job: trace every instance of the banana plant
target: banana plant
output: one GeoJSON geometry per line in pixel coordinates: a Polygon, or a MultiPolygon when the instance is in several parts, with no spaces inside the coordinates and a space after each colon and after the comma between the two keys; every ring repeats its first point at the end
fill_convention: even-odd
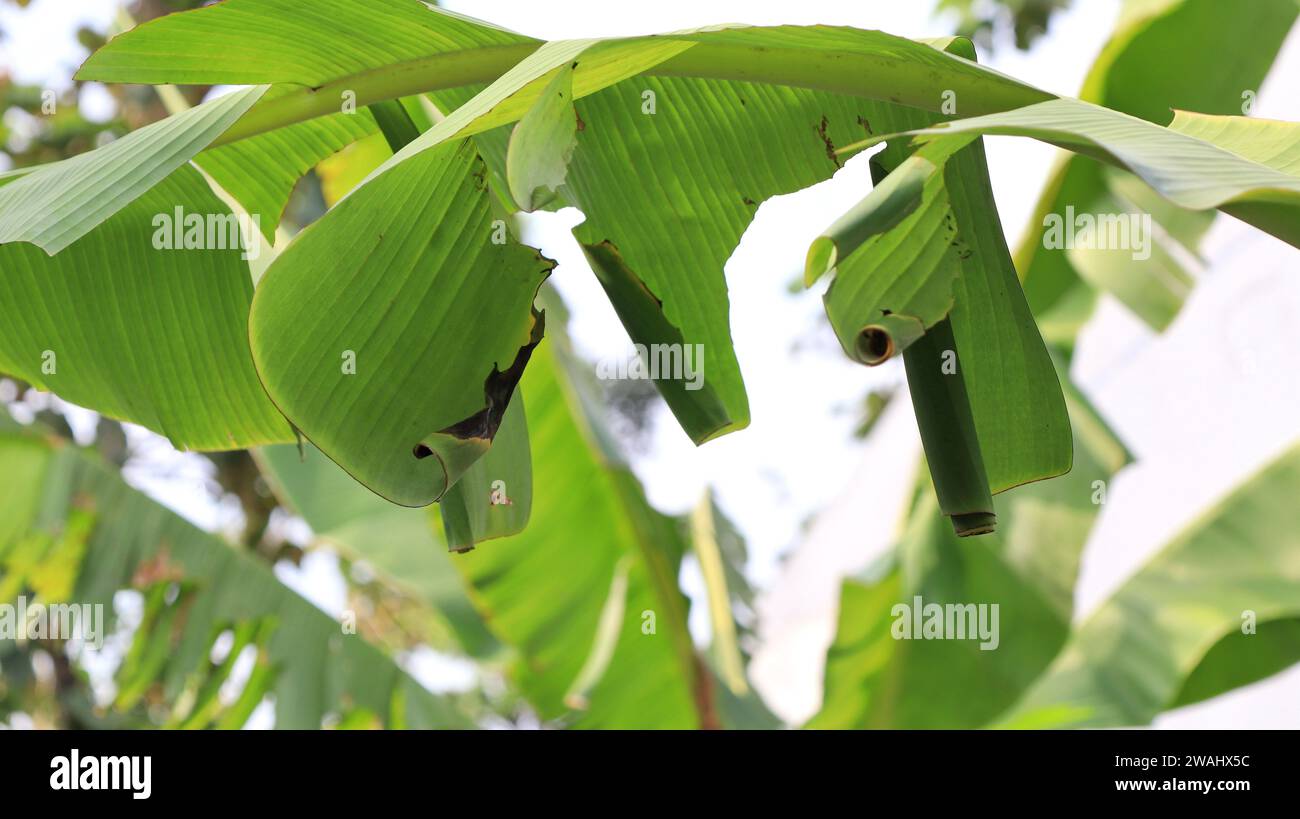
{"type": "MultiPolygon", "coordinates": [[[[264,475],[324,542],[368,563],[391,583],[451,624],[465,652],[488,664],[501,664],[541,718],[551,724],[578,727],[721,728],[776,724],[750,689],[731,602],[751,599],[741,572],[745,558],[743,541],[710,500],[684,521],[663,515],[650,506],[609,430],[591,368],[572,352],[563,329],[566,309],[555,292],[543,293],[552,330],[523,379],[534,449],[555,471],[533,489],[534,523],[521,533],[504,529],[470,556],[447,555],[461,544],[444,503],[433,512],[401,508],[374,496],[316,451],[303,458],[291,447],[270,447],[257,453],[264,475]],[[687,627],[688,601],[677,585],[680,564],[693,555],[709,578],[710,618],[715,639],[709,652],[699,652],[687,627]]],[[[510,480],[502,483],[507,502],[506,509],[516,501],[510,480]]]]}
{"type": "MultiPolygon", "coordinates": [[[[1058,370],[1071,339],[1040,331],[1102,286],[1163,327],[1180,298],[1128,283],[1109,260],[1032,253],[1018,271],[1000,225],[981,135],[1028,135],[1074,153],[1051,202],[1137,201],[1159,213],[1168,235],[1191,246],[1215,210],[1300,246],[1300,126],[1228,115],[1231,83],[1258,84],[1297,14],[1295,0],[1261,0],[1228,35],[1268,30],[1238,74],[1150,105],[1125,93],[1129,49],[1163,49],[1186,29],[1208,37],[1222,12],[1205,0],[1144,3],[1113,41],[1079,99],[1063,98],[981,65],[968,39],[916,40],[839,26],[722,26],[650,36],[544,42],[414,0],[320,0],[308,11],[288,0],[232,0],[146,22],[106,42],[76,73],[81,81],[237,88],[64,161],[0,175],[0,370],[101,414],[159,432],[179,450],[254,450],[281,499],[339,547],[356,551],[442,615],[470,653],[515,652],[514,679],[544,717],[587,725],[619,725],[632,713],[659,726],[716,726],[748,708],[741,652],[719,614],[710,659],[695,652],[675,574],[689,540],[676,522],[653,510],[602,434],[542,288],[556,265],[517,237],[516,214],[574,205],[586,218],[574,231],[597,280],[634,343],[700,348],[699,382],[654,381],[683,431],[697,446],[746,427],[751,412],[732,338],[724,266],[762,202],[830,178],[854,152],[885,143],[870,159],[874,188],[808,248],[805,283],[827,280],[825,310],[847,357],[868,366],[903,357],[931,477],[917,489],[915,571],[890,568],[887,583],[953,583],[954,567],[969,559],[1012,585],[1031,577],[1024,606],[1054,625],[1006,674],[1027,686],[1065,641],[1069,591],[1083,534],[1065,540],[1058,555],[1008,549],[1080,480],[1117,469],[1117,446],[1058,370]],[[538,555],[554,556],[575,497],[606,516],[570,564],[582,582],[538,570],[538,555]],[[358,534],[356,524],[404,527],[412,544],[473,554],[450,558],[467,586],[446,586],[446,563],[413,562],[358,534]],[[292,237],[278,232],[293,186],[315,168],[326,182],[329,210],[292,237]],[[935,521],[954,536],[979,536],[973,554],[933,540],[935,521]],[[649,613],[661,631],[630,633],[628,615],[649,613]],[[556,617],[556,596],[582,615],[556,617]],[[321,504],[324,487],[344,505],[321,504]]],[[[705,505],[693,537],[719,613],[728,599],[716,514],[705,505]]],[[[271,624],[239,621],[235,639],[260,647],[271,624]]],[[[377,714],[392,708],[389,698],[349,696],[377,714]]],[[[1191,65],[1199,55],[1190,38],[1176,60],[1191,65]]],[[[211,720],[206,705],[176,719],[211,720]]],[[[150,617],[173,616],[165,599],[150,617]]],[[[970,724],[997,714],[961,715],[970,724]]]]}
{"type": "MultiPolygon", "coordinates": [[[[500,215],[562,201],[587,214],[577,234],[607,295],[637,343],[702,343],[703,390],[656,382],[686,433],[698,444],[746,425],[750,409],[729,334],[722,266],[761,201],[829,177],[849,144],[945,125],[945,110],[990,117],[1053,117],[1068,110],[1114,123],[1119,113],[1055,96],[978,65],[966,40],[922,42],[838,27],[722,27],[657,36],[544,43],[409,0],[372,4],[330,0],[308,17],[284,0],[233,0],[144,23],[96,50],[77,75],[94,81],[245,86],[80,156],[19,175],[0,188],[0,248],[14,321],[0,336],[0,367],[66,398],[168,435],[177,448],[243,448],[306,438],[363,485],[395,503],[419,507],[439,499],[491,448],[544,324],[532,301],[554,264],[510,236],[500,215]],[[395,153],[279,253],[254,289],[238,247],[208,248],[211,224],[250,215],[262,231],[274,231],[295,178],[348,143],[381,130],[385,100],[459,91],[464,102],[394,145],[395,153]]],[[[919,412],[957,434],[926,435],[944,507],[963,534],[995,527],[987,495],[1068,471],[1071,435],[1060,390],[1002,237],[982,152],[970,129],[916,153],[900,139],[877,160],[881,169],[919,179],[917,161],[928,162],[928,182],[881,186],[864,201],[868,212],[888,193],[897,219],[831,231],[833,251],[809,277],[836,269],[827,308],[851,357],[874,364],[939,326],[954,337],[926,339],[937,352],[915,366],[916,382],[939,369],[939,390],[913,389],[919,412]]],[[[1197,150],[1219,178],[1257,179],[1256,185],[1215,195],[1179,196],[1191,166],[1160,169],[1163,194],[1183,208],[1223,208],[1279,235],[1288,231],[1286,206],[1257,191],[1292,190],[1295,175],[1216,146],[1208,133],[1148,125],[1142,138],[1197,150]]],[[[1056,135],[1056,142],[1153,179],[1093,140],[1056,135]]]]}
{"type": "MultiPolygon", "coordinates": [[[[79,79],[152,84],[236,84],[244,87],[68,160],[25,172],[0,187],[0,256],[8,288],[0,367],[69,400],[163,433],[180,449],[242,448],[307,439],[360,483],[392,502],[415,507],[440,501],[493,445],[545,323],[532,301],[554,264],[512,237],[501,216],[559,202],[578,206],[587,216],[576,232],[605,291],[636,343],[703,344],[702,390],[666,379],[656,382],[686,433],[698,444],[747,425],[749,409],[730,337],[723,265],[760,202],[831,176],[851,144],[943,126],[946,115],[1023,118],[1069,110],[1117,123],[1116,112],[1055,96],[978,65],[967,40],[915,42],[879,32],[829,27],[721,27],[649,37],[542,42],[410,0],[327,0],[310,16],[283,0],[233,0],[147,22],[111,40],[80,67],[79,79]],[[382,129],[386,101],[415,95],[438,107],[437,123],[393,144],[396,152],[279,252],[254,289],[240,242],[213,248],[208,236],[246,215],[271,236],[295,178],[349,143],[382,129]]],[[[926,436],[933,468],[945,510],[964,534],[994,529],[988,495],[1068,471],[1071,439],[1061,391],[1003,240],[975,130],[915,151],[901,136],[876,160],[879,168],[918,180],[918,162],[929,162],[928,181],[879,187],[868,200],[894,189],[894,217],[832,232],[835,250],[810,277],[835,269],[827,308],[851,357],[880,361],[937,328],[953,337],[926,339],[936,354],[916,363],[917,382],[939,369],[939,390],[913,390],[916,405],[952,434],[926,436]]],[[[1269,192],[1293,188],[1295,174],[1223,149],[1209,134],[1148,125],[1142,138],[1192,149],[1217,177],[1254,180],[1220,195],[1180,196],[1189,166],[1164,168],[1157,190],[1182,208],[1223,208],[1279,235],[1288,232],[1286,205],[1269,192]]],[[[1128,158],[1079,135],[1054,141],[1154,181],[1128,158]]]]}
{"type": "MultiPolygon", "coordinates": [[[[876,564],[842,585],[837,632],[827,655],[822,708],[808,723],[813,727],[1098,727],[1148,724],[1163,711],[1201,701],[1268,676],[1300,659],[1292,610],[1273,600],[1273,582],[1294,584],[1288,565],[1295,545],[1249,531],[1256,521],[1284,527],[1290,515],[1269,498],[1292,491],[1295,450],[1283,451],[1191,524],[1087,620],[1073,624],[1073,598],[1080,556],[1102,506],[1106,484],[1130,459],[1122,444],[1069,381],[1067,365],[1080,324],[1087,318],[1098,291],[1110,292],[1157,330],[1167,326],[1182,305],[1160,269],[1095,250],[1061,252],[1043,243],[1044,215],[1063,212],[1067,204],[1107,212],[1140,202],[1165,228],[1153,238],[1193,248],[1214,215],[1186,196],[1216,198],[1224,211],[1253,210],[1256,196],[1285,211],[1293,184],[1296,135],[1290,123],[1165,109],[1183,104],[1228,113],[1240,105],[1241,89],[1258,89],[1297,10],[1295,3],[1258,4],[1240,16],[1219,4],[1185,1],[1131,4],[1087,77],[1082,98],[1117,107],[1117,112],[1064,100],[996,116],[939,124],[921,132],[929,142],[916,156],[952,150],[936,143],[974,132],[1035,136],[1082,151],[1063,160],[1049,181],[1015,258],[1025,290],[1058,365],[1074,431],[1074,467],[1067,477],[1021,489],[997,500],[1002,532],[981,541],[982,549],[961,549],[936,523],[936,497],[920,485],[895,547],[876,564]],[[1019,623],[995,651],[981,652],[978,642],[898,640],[892,632],[904,611],[910,614],[918,599],[941,607],[998,601],[1004,623],[1019,623]],[[1226,162],[1254,160],[1250,172],[1291,174],[1251,191],[1252,176],[1192,179],[1175,166],[1211,149],[1226,162]],[[1238,63],[1211,66],[1195,54],[1209,42],[1245,53],[1238,63]],[[1267,553],[1228,573],[1218,562],[1258,551],[1257,543],[1269,542],[1267,553]],[[1171,71],[1147,71],[1155,52],[1171,71]],[[954,679],[968,696],[953,698],[949,692],[954,679]],[[1093,161],[1100,151],[1123,170],[1093,161]],[[1088,273],[1103,269],[1116,275],[1100,280],[1088,273]],[[1180,133],[1199,141],[1171,143],[1180,133]]],[[[1270,230],[1294,243],[1294,221],[1282,216],[1270,230]]],[[[881,185],[879,212],[890,211],[881,185]]]]}
{"type": "MultiPolygon", "coordinates": [[[[963,549],[935,523],[936,504],[927,487],[919,493],[908,528],[895,551],[863,577],[844,582],[838,632],[827,656],[824,703],[810,727],[945,728],[1003,727],[1030,728],[1143,726],[1168,709],[1199,702],[1274,674],[1300,660],[1297,584],[1294,494],[1300,490],[1300,450],[1293,446],[1279,453],[1192,522],[1082,623],[1071,626],[1071,597],[1079,555],[1096,511],[1086,474],[1074,492],[1051,501],[1032,494],[1020,497],[1021,508],[1005,510],[1014,534],[983,540],[978,549],[963,549]],[[900,621],[927,617],[916,606],[943,611],[997,603],[1002,643],[985,652],[977,640],[925,640],[920,633],[897,639],[900,621]],[[1039,529],[1031,542],[1013,531],[1023,524],[1039,529]],[[962,697],[949,694],[954,679],[961,680],[962,697]],[[1027,551],[1017,546],[1029,542],[1038,548],[1027,551]]],[[[1105,475],[1123,462],[1099,460],[1090,466],[1090,475],[1105,475]]],[[[1122,453],[1102,438],[1100,452],[1122,453]]],[[[1041,493],[1050,483],[1028,488],[1041,493]]]]}
{"type": "MultiPolygon", "coordinates": [[[[1135,175],[1071,154],[1062,158],[1047,183],[1014,256],[1030,305],[1054,344],[1070,346],[1079,326],[1091,312],[1097,291],[1109,292],[1156,331],[1172,323],[1196,279],[1184,260],[1193,257],[1214,213],[1180,207],[1160,196],[1135,175]],[[1148,212],[1160,229],[1151,232],[1151,258],[1138,264],[1129,255],[1098,248],[1049,246],[1041,240],[1046,220],[1066,213],[1069,206],[1080,212],[1148,212]]],[[[1146,2],[1126,1],[1118,25],[1084,79],[1078,98],[1159,125],[1170,125],[1177,110],[1214,115],[1250,114],[1268,73],[1300,9],[1292,0],[1267,1],[1231,8],[1211,0],[1165,0],[1146,2]],[[1235,59],[1225,62],[1205,60],[1206,53],[1233,53],[1235,59]]]]}
{"type": "MultiPolygon", "coordinates": [[[[146,127],[95,151],[31,171],[0,188],[0,240],[14,287],[12,308],[35,318],[5,333],[0,365],[76,402],[165,433],[178,447],[221,448],[284,442],[301,433],[362,483],[393,502],[417,506],[440,499],[490,446],[542,326],[530,303],[552,264],[516,241],[494,242],[494,207],[503,199],[525,210],[557,195],[588,213],[579,235],[611,300],[637,341],[705,343],[705,390],[664,389],[669,405],[697,443],[745,425],[749,411],[729,336],[722,265],[760,201],[823,179],[841,165],[835,149],[867,135],[903,130],[953,93],[966,113],[999,113],[1050,100],[1053,96],[974,64],[964,44],[919,43],[867,30],[727,27],[648,38],[544,43],[405,0],[375,6],[335,0],[307,19],[281,0],[233,1],[158,19],[115,38],[84,64],[77,77],[108,82],[239,83],[249,87],[146,127]],[[376,116],[347,116],[360,105],[476,84],[488,85],[404,147],[279,254],[254,292],[232,248],[181,255],[148,247],[199,244],[204,213],[234,216],[205,189],[196,165],[218,181],[264,171],[278,183],[225,190],[265,230],[275,226],[287,195],[285,181],[375,126],[376,116]],[[113,285],[111,309],[52,284],[88,274],[88,252],[118,248],[97,285],[113,285]],[[470,138],[515,123],[504,159],[470,138]],[[35,317],[55,310],[82,318],[75,336],[35,317]],[[46,351],[62,356],[62,367],[43,373],[46,351]],[[143,230],[173,211],[180,224],[143,230]],[[200,263],[210,269],[199,277],[178,274],[200,263]],[[134,308],[140,319],[122,327],[121,314],[134,308]],[[159,293],[157,278],[184,284],[159,293]],[[212,367],[186,365],[202,354],[212,367]]],[[[963,273],[935,286],[957,295],[918,317],[925,330],[953,311],[988,474],[993,491],[1066,471],[1070,456],[1061,400],[1010,268],[999,230],[988,222],[987,172],[978,153],[968,153],[961,183],[975,192],[963,227],[963,273]],[[1008,391],[1026,424],[981,409],[982,394],[1008,391]],[[988,348],[1008,331],[1022,338],[996,373],[985,372],[988,348]],[[960,339],[965,326],[991,327],[983,338],[960,339]]],[[[864,329],[879,316],[857,315],[864,329]]]]}

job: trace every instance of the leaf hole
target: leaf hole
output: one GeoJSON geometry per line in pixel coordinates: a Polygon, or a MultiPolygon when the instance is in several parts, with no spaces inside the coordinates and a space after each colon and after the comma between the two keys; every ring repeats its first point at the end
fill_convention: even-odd
{"type": "Polygon", "coordinates": [[[872,325],[861,329],[858,340],[858,351],[864,363],[870,366],[881,364],[892,356],[894,352],[894,342],[889,333],[879,326],[872,325]]]}

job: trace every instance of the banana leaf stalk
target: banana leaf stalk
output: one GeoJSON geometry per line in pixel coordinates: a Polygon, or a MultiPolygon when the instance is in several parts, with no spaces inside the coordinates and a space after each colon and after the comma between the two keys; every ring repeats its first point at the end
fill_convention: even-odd
{"type": "Polygon", "coordinates": [[[996,528],[996,517],[967,391],[961,371],[957,347],[949,319],[945,318],[931,327],[924,335],[903,351],[905,370],[923,446],[941,509],[949,517],[957,535],[961,537],[990,533],[996,528]]]}
{"type": "Polygon", "coordinates": [[[401,100],[393,99],[370,104],[369,108],[386,140],[391,150],[396,153],[420,135],[420,130],[403,106],[401,100]]]}

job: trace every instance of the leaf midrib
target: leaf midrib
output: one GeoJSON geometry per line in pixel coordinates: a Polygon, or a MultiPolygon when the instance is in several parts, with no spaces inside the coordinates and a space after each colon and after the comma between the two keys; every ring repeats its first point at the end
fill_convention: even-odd
{"type": "MultiPolygon", "coordinates": [[[[942,103],[938,82],[961,95],[964,110],[974,115],[999,112],[1057,98],[1053,95],[1008,77],[1004,86],[993,85],[988,77],[964,76],[956,70],[946,78],[933,67],[885,54],[818,49],[801,49],[686,40],[692,47],[645,71],[645,75],[764,82],[888,101],[937,112],[942,103]]],[[[344,91],[354,92],[358,107],[400,97],[494,81],[545,44],[538,41],[476,48],[394,63],[332,80],[317,87],[303,87],[259,104],[212,143],[214,147],[254,136],[280,127],[338,112],[344,91]]]]}

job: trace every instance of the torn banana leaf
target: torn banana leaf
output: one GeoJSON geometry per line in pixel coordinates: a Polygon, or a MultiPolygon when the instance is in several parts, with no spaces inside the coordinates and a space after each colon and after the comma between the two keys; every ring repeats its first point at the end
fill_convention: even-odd
{"type": "Polygon", "coordinates": [[[500,429],[487,453],[466,471],[439,503],[448,549],[454,552],[467,552],[481,542],[520,533],[527,524],[531,512],[533,485],[529,437],[522,393],[518,390],[506,410],[500,429]]]}
{"type": "Polygon", "coordinates": [[[1300,513],[1294,499],[1300,490],[1300,449],[1292,447],[1262,468],[1171,541],[1076,629],[1059,657],[1020,701],[998,720],[998,726],[1033,728],[1143,726],[1167,708],[1200,700],[1269,675],[1300,659],[1300,599],[1294,590],[1300,582],[1300,513]]]}
{"type": "Polygon", "coordinates": [[[957,227],[948,198],[943,169],[948,157],[933,150],[906,157],[889,175],[873,158],[872,176],[880,180],[871,193],[814,241],[809,251],[804,283],[810,284],[831,268],[837,272],[824,298],[828,318],[847,356],[872,367],[903,351],[952,310],[952,283],[962,274],[956,246],[957,227]]]}
{"type": "MultiPolygon", "coordinates": [[[[570,71],[574,99],[609,89],[599,139],[593,139],[593,117],[577,132],[591,144],[606,143],[614,152],[602,158],[592,149],[597,165],[619,159],[617,150],[636,129],[614,134],[613,122],[642,107],[646,90],[665,100],[656,110],[670,143],[634,146],[647,163],[682,163],[711,141],[710,122],[724,139],[710,148],[712,167],[700,187],[723,185],[715,192],[654,191],[645,212],[624,214],[625,193],[639,185],[627,163],[618,163],[601,179],[574,180],[580,157],[567,175],[571,187],[590,203],[585,244],[610,243],[686,344],[703,344],[705,386],[685,425],[693,440],[701,441],[748,423],[748,408],[730,340],[722,266],[762,198],[804,187],[828,176],[838,165],[833,146],[861,135],[871,113],[895,108],[890,102],[871,102],[852,95],[931,106],[935,80],[969,97],[976,110],[995,110],[1051,96],[924,44],[880,33],[825,27],[725,27],[653,37],[557,42],[544,44],[417,4],[395,7],[365,37],[386,43],[379,57],[358,46],[348,29],[349,48],[319,48],[343,36],[340,24],[357,10],[337,0],[337,13],[305,20],[280,4],[235,3],[161,19],[117,38],[84,66],[80,76],[117,81],[233,82],[264,75],[270,82],[300,84],[309,90],[282,92],[251,111],[222,139],[231,141],[314,116],[338,113],[338,94],[352,90],[359,105],[392,96],[498,79],[375,171],[374,180],[457,136],[473,136],[527,116],[561,70],[570,71]],[[702,251],[684,267],[656,244],[694,242],[702,251]],[[247,48],[214,48],[232,37],[264,44],[257,61],[230,59],[247,48]],[[395,52],[410,70],[395,77],[374,70],[392,60],[395,52]],[[612,91],[621,82],[652,69],[664,75],[612,91]],[[744,81],[783,82],[824,89],[818,92],[744,81]],[[808,129],[791,129],[784,118],[793,109],[808,129]],[[175,65],[176,43],[187,43],[186,59],[175,65]],[[646,231],[646,215],[664,214],[646,231]],[[713,72],[724,80],[690,79],[713,72]],[[759,156],[769,160],[764,167],[751,167],[759,156]],[[695,211],[674,211],[683,200],[695,211]]],[[[692,180],[695,168],[685,167],[675,176],[692,180]]]]}
{"type": "MultiPolygon", "coordinates": [[[[750,727],[773,722],[751,691],[737,697],[696,650],[687,625],[688,601],[677,586],[681,560],[689,547],[685,522],[660,514],[648,504],[639,483],[622,460],[605,425],[599,391],[591,369],[573,355],[564,332],[565,308],[553,291],[544,288],[543,299],[554,326],[523,378],[532,448],[539,462],[548,464],[547,480],[534,486],[532,521],[523,534],[493,541],[455,559],[494,633],[520,655],[512,674],[543,719],[582,728],[655,728],[750,727]],[[580,559],[575,559],[573,532],[581,532],[580,559]],[[557,559],[568,568],[554,572],[557,559]]],[[[739,545],[716,517],[714,532],[726,573],[739,545]]],[[[743,584],[729,582],[727,596],[733,602],[744,595],[743,584]]]]}
{"type": "MultiPolygon", "coordinates": [[[[988,515],[986,495],[1067,472],[1071,462],[1070,425],[1056,372],[1019,284],[998,216],[981,142],[965,135],[925,146],[904,158],[905,144],[896,140],[873,160],[872,173],[882,192],[873,192],[810,248],[807,280],[823,273],[828,244],[835,247],[836,274],[825,296],[827,313],[844,349],[855,360],[874,365],[905,349],[947,316],[951,318],[952,345],[931,352],[953,354],[948,378],[959,371],[967,401],[935,381],[933,396],[955,399],[926,409],[933,445],[926,448],[932,467],[957,481],[935,478],[964,490],[943,492],[946,513],[988,515]],[[968,399],[978,440],[939,444],[939,438],[962,428],[968,399]],[[904,218],[864,219],[881,207],[887,214],[909,209],[904,218]],[[894,183],[881,175],[891,167],[906,178],[894,183]],[[909,208],[905,200],[920,185],[920,198],[909,208]]],[[[909,365],[909,375],[934,376],[941,362],[929,354],[923,364],[909,365]]],[[[968,44],[955,40],[946,46],[973,55],[968,44]]],[[[961,528],[972,533],[986,528],[988,521],[961,528]]],[[[911,121],[934,118],[912,111],[911,121]]]]}
{"type": "Polygon", "coordinates": [[[455,559],[495,635],[520,653],[512,675],[542,718],[580,727],[696,728],[715,719],[709,689],[700,687],[698,662],[687,626],[687,600],[677,587],[678,567],[686,546],[677,523],[650,508],[635,478],[589,431],[593,422],[576,395],[557,350],[563,337],[553,332],[538,350],[523,379],[532,449],[539,462],[547,465],[546,479],[534,486],[532,520],[522,534],[493,541],[455,559]],[[557,560],[567,568],[557,573],[557,560]]]}
{"type": "Polygon", "coordinates": [[[302,433],[357,480],[392,502],[418,507],[438,500],[490,446],[533,348],[542,337],[543,319],[531,306],[536,291],[554,265],[533,249],[514,242],[493,217],[485,180],[486,167],[470,142],[458,139],[417,155],[391,172],[374,176],[300,234],[268,269],[255,295],[250,320],[250,339],[255,365],[269,396],[302,433]]]}
{"type": "Polygon", "coordinates": [[[796,191],[828,178],[840,167],[835,148],[898,122],[905,110],[887,103],[773,85],[718,80],[642,77],[580,99],[576,107],[581,127],[563,192],[587,217],[575,231],[600,281],[634,342],[644,345],[702,345],[701,383],[687,385],[688,378],[658,378],[655,382],[687,434],[698,444],[749,424],[749,407],[730,334],[729,301],[723,269],[763,200],[796,191]]]}
{"type": "Polygon", "coordinates": [[[167,437],[177,449],[225,450],[295,440],[291,429],[263,391],[247,351],[248,311],[254,293],[247,262],[241,258],[239,221],[211,191],[196,169],[181,167],[52,258],[33,245],[17,242],[0,246],[0,304],[4,304],[4,321],[0,322],[0,369],[67,400],[117,419],[137,423],[167,437]],[[185,221],[196,218],[219,228],[220,249],[184,248],[185,221]]]}
{"type": "MultiPolygon", "coordinates": [[[[520,531],[527,522],[531,500],[531,467],[521,396],[516,394],[507,406],[499,434],[485,456],[471,466],[442,499],[451,549],[462,552],[480,541],[520,531]]],[[[376,155],[341,155],[329,161],[329,172],[323,172],[333,205],[396,150],[400,149],[433,124],[419,100],[405,99],[374,104],[370,107],[379,128],[380,152],[376,155]]],[[[432,542],[421,513],[403,512],[357,487],[348,505],[364,508],[367,515],[410,520],[423,535],[411,544],[395,544],[395,553],[365,539],[352,553],[378,554],[380,561],[395,554],[399,565],[392,567],[395,574],[404,578],[414,569],[404,556],[416,561],[429,560],[420,556],[421,545],[432,542]]],[[[468,650],[479,650],[487,635],[460,592],[458,580],[449,588],[448,579],[431,570],[414,572],[426,579],[417,593],[442,608],[468,650]]],[[[311,466],[287,463],[283,457],[275,466],[277,471],[301,478],[333,470],[354,486],[344,473],[317,453],[311,466]]],[[[495,150],[495,131],[473,137],[480,151],[495,150]]],[[[307,503],[319,514],[319,506],[298,496],[295,506],[307,503]]],[[[495,154],[481,155],[491,172],[495,154]]],[[[348,494],[335,482],[334,493],[348,494]]],[[[504,142],[499,147],[499,157],[504,158],[504,142]]],[[[446,563],[443,574],[453,569],[446,563]]]]}
{"type": "Polygon", "coordinates": [[[681,350],[682,370],[681,377],[657,378],[654,383],[681,426],[699,444],[731,428],[736,416],[723,402],[715,383],[707,382],[707,353],[694,355],[696,372],[688,372],[685,365],[687,351],[699,351],[700,347],[689,347],[680,329],[665,318],[661,303],[626,265],[617,249],[608,242],[582,246],[587,260],[632,339],[646,348],[650,356],[658,350],[681,350]]]}
{"type": "MultiPolygon", "coordinates": [[[[330,718],[361,707],[381,716],[389,727],[469,727],[469,722],[449,702],[426,691],[379,650],[282,585],[267,567],[194,526],[130,487],[88,453],[5,420],[0,431],[0,455],[6,465],[0,493],[0,562],[44,539],[47,543],[19,584],[51,591],[50,569],[71,580],[69,600],[103,605],[110,621],[117,592],[134,588],[145,595],[147,624],[126,657],[119,680],[127,707],[146,689],[158,687],[167,703],[179,704],[173,714],[177,724],[240,727],[267,695],[273,697],[276,727],[315,730],[330,718]],[[244,635],[257,654],[254,671],[237,700],[224,709],[212,697],[214,685],[230,670],[210,661],[215,639],[224,631],[244,635]],[[178,595],[176,604],[166,605],[168,586],[178,595]],[[81,551],[62,548],[80,541],[81,551]]],[[[9,565],[0,575],[10,580],[18,574],[9,565]]]]}

